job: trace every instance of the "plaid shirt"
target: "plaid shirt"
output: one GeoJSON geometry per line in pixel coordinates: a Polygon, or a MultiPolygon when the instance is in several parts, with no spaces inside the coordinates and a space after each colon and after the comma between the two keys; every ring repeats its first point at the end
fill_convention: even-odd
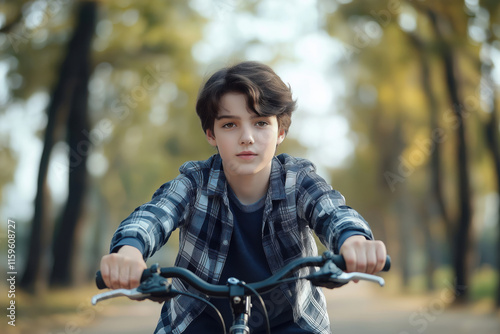
{"type": "MultiPolygon", "coordinates": [[[[187,162],[180,169],[180,176],[162,185],[155,193],[151,201],[139,207],[121,223],[112,240],[111,250],[125,238],[136,238],[144,247],[143,252],[145,260],[165,244],[174,229],[180,228],[180,246],[175,265],[188,269],[209,283],[218,284],[228,252],[233,226],[233,218],[229,206],[227,183],[222,167],[222,160],[218,154],[204,161],[187,162]]],[[[298,258],[317,255],[317,249],[312,233],[312,229],[328,249],[338,252],[341,236],[351,233],[363,235],[372,240],[372,235],[368,225],[358,213],[346,205],[343,196],[332,188],[315,172],[315,168],[309,161],[283,154],[273,158],[269,188],[266,196],[262,226],[263,246],[270,270],[274,273],[291,261],[298,258]]],[[[325,298],[321,290],[305,279],[279,286],[291,305],[295,322],[301,327],[315,333],[331,333],[325,298]]],[[[164,303],[160,320],[155,333],[182,333],[187,327],[205,308],[205,304],[188,297],[181,295],[164,303]]],[[[179,290],[197,294],[202,294],[174,278],[174,287],[179,290]]],[[[305,276],[315,269],[303,268],[294,275],[305,276]]]]}

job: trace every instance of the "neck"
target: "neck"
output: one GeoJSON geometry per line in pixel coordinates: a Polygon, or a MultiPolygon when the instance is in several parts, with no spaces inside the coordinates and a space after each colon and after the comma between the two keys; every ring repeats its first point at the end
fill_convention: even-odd
{"type": "Polygon", "coordinates": [[[269,180],[271,169],[271,163],[268,167],[256,174],[248,175],[227,175],[226,173],[226,178],[234,193],[238,199],[241,203],[246,205],[255,203],[264,196],[267,192],[269,184],[269,180]]]}

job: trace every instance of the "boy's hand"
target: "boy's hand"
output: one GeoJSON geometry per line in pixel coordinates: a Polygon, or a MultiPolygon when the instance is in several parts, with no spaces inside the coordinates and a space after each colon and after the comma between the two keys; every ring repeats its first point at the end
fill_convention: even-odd
{"type": "Polygon", "coordinates": [[[136,248],[131,246],[122,246],[118,252],[107,255],[102,258],[100,267],[102,276],[106,286],[112,289],[117,289],[122,288],[127,289],[131,289],[139,286],[143,270],[147,268],[147,266],[140,251],[136,248]]]}
{"type": "Polygon", "coordinates": [[[346,272],[360,272],[370,274],[374,274],[382,270],[384,266],[387,254],[385,244],[381,241],[368,240],[363,236],[357,234],[346,239],[340,250],[340,254],[342,254],[346,263],[346,272]]]}

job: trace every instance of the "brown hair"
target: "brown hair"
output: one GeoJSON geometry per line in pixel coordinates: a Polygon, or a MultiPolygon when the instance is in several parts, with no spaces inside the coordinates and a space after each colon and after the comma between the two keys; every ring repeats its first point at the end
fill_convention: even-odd
{"type": "Polygon", "coordinates": [[[213,74],[207,81],[202,88],[199,94],[196,106],[196,111],[201,121],[202,128],[206,134],[207,129],[213,130],[214,122],[218,114],[220,108],[219,104],[223,95],[227,93],[241,93],[245,95],[249,110],[253,111],[260,116],[272,116],[276,114],[280,130],[284,129],[287,134],[291,121],[291,115],[296,107],[296,103],[293,99],[291,90],[270,67],[261,63],[252,61],[247,61],[232,66],[223,68],[213,74]]]}

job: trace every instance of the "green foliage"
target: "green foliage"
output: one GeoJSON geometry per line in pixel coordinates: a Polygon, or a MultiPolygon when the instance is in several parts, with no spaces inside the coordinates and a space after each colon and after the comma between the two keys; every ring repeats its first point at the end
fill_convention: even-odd
{"type": "Polygon", "coordinates": [[[186,160],[207,158],[211,152],[205,141],[194,110],[194,103],[201,79],[197,76],[191,54],[191,47],[200,38],[203,19],[183,1],[167,2],[158,1],[124,6],[122,1],[107,2],[101,13],[103,18],[99,24],[95,43],[95,99],[99,101],[92,110],[96,126],[103,120],[111,122],[109,133],[103,133],[104,140],[98,142],[95,149],[103,152],[109,166],[99,185],[110,206],[114,226],[135,207],[148,200],[157,187],[176,176],[179,166],[186,160]]]}
{"type": "Polygon", "coordinates": [[[497,284],[499,277],[498,271],[495,271],[492,267],[486,266],[481,268],[477,271],[473,277],[471,284],[471,298],[474,300],[489,299],[493,299],[495,295],[497,284]]]}
{"type": "MultiPolygon", "coordinates": [[[[467,140],[475,202],[497,191],[492,159],[485,144],[484,124],[490,115],[481,103],[479,91],[484,73],[484,46],[500,49],[498,26],[500,7],[497,0],[480,1],[480,6],[489,16],[485,40],[473,40],[469,30],[472,24],[481,24],[485,13],[457,0],[435,1],[381,0],[338,1],[318,0],[318,30],[323,30],[342,46],[342,56],[338,63],[332,60],[336,76],[341,77],[345,91],[336,103],[350,126],[349,137],[355,146],[354,153],[343,166],[331,171],[332,186],[344,193],[348,204],[358,210],[370,223],[377,237],[384,239],[397,259],[406,243],[419,260],[409,265],[418,278],[426,266],[424,222],[431,221],[432,242],[438,245],[437,263],[449,262],[450,257],[443,253],[449,239],[431,192],[431,152],[436,141],[433,130],[442,130],[441,159],[446,204],[453,218],[458,214],[455,125],[445,84],[444,65],[439,56],[444,47],[436,38],[428,11],[436,12],[447,33],[445,37],[455,55],[460,91],[466,103],[467,140]],[[429,79],[437,110],[437,124],[432,125],[428,94],[422,88],[422,57],[429,67],[429,79]],[[402,238],[403,229],[413,240],[402,238]],[[414,37],[422,43],[417,48],[414,37]],[[393,173],[392,184],[387,172],[393,173]]],[[[86,219],[97,230],[109,234],[100,242],[108,244],[110,235],[121,221],[137,206],[147,201],[158,187],[178,174],[178,169],[186,160],[202,160],[216,152],[206,141],[195,111],[197,92],[204,79],[200,65],[193,58],[193,46],[204,37],[206,24],[221,18],[197,12],[190,1],[138,1],[111,0],[99,3],[100,14],[93,44],[89,113],[93,126],[88,137],[92,147],[87,168],[92,176],[86,219]]],[[[60,1],[57,6],[39,8],[30,1],[8,1],[0,4],[6,23],[0,29],[0,62],[8,63],[8,98],[0,108],[0,117],[14,104],[26,101],[37,92],[51,93],[58,75],[59,68],[75,23],[73,15],[76,1],[60,1]],[[28,19],[30,13],[38,13],[42,19],[37,25],[28,19]]],[[[255,38],[234,36],[235,47],[220,62],[245,58],[248,49],[261,47],[269,52],[269,63],[294,62],[294,41],[266,43],[255,38]]],[[[0,137],[0,188],[12,181],[18,158],[7,135],[0,137]]],[[[227,16],[239,11],[249,16],[261,16],[263,1],[221,1],[211,5],[212,14],[218,10],[227,16]]],[[[307,149],[289,136],[277,150],[300,156],[307,156],[307,149]]],[[[481,212],[474,217],[476,232],[483,229],[481,212]]],[[[490,285],[483,283],[487,290],[474,292],[475,297],[491,292],[490,285]]],[[[65,131],[58,131],[57,140],[64,141],[65,131]]],[[[485,275],[484,283],[494,279],[491,274],[485,275]]]]}
{"type": "MultiPolygon", "coordinates": [[[[5,147],[0,147],[0,189],[6,184],[12,181],[16,163],[16,159],[13,155],[12,151],[5,147]]],[[[2,200],[2,194],[0,191],[0,203],[2,200]]]]}
{"type": "MultiPolygon", "coordinates": [[[[415,262],[413,254],[417,252],[423,256],[427,250],[426,238],[432,238],[431,243],[446,244],[457,227],[445,230],[434,196],[431,174],[431,155],[439,143],[445,199],[452,221],[458,216],[456,142],[457,120],[453,113],[447,89],[444,67],[440,56],[445,46],[439,43],[432,25],[430,12],[435,13],[439,26],[444,27],[446,44],[456,61],[455,69],[458,80],[458,90],[463,102],[461,107],[466,125],[472,191],[475,201],[481,201],[489,194],[497,192],[495,171],[484,133],[484,125],[489,117],[488,110],[484,108],[484,84],[485,72],[482,66],[484,47],[494,47],[498,50],[500,36],[494,32],[500,8],[497,2],[487,1],[480,3],[483,7],[454,0],[434,2],[410,1],[385,1],[354,1],[338,6],[337,10],[326,18],[325,29],[332,37],[341,41],[344,51],[342,73],[350,88],[345,97],[345,114],[356,137],[356,150],[348,169],[332,171],[332,177],[335,187],[342,191],[353,207],[357,208],[388,243],[389,252],[396,250],[396,256],[414,273],[423,272],[429,260],[415,262]],[[424,73],[422,58],[427,62],[431,96],[423,90],[424,73]],[[470,27],[484,29],[487,39],[482,41],[474,40],[470,27]],[[432,222],[429,236],[425,234],[426,220],[432,222]],[[429,100],[435,98],[435,110],[431,110],[429,100]],[[437,124],[430,123],[434,112],[437,124]],[[409,248],[407,255],[402,251],[409,248]]],[[[482,229],[482,212],[476,212],[474,220],[476,229],[482,229]]],[[[489,275],[490,283],[484,285],[486,290],[492,293],[494,276],[489,275]]],[[[438,251],[436,261],[448,261],[448,256],[438,251]]],[[[329,2],[320,0],[320,5],[327,6],[329,2]]],[[[475,291],[472,295],[477,296],[485,293],[475,291]]]]}

